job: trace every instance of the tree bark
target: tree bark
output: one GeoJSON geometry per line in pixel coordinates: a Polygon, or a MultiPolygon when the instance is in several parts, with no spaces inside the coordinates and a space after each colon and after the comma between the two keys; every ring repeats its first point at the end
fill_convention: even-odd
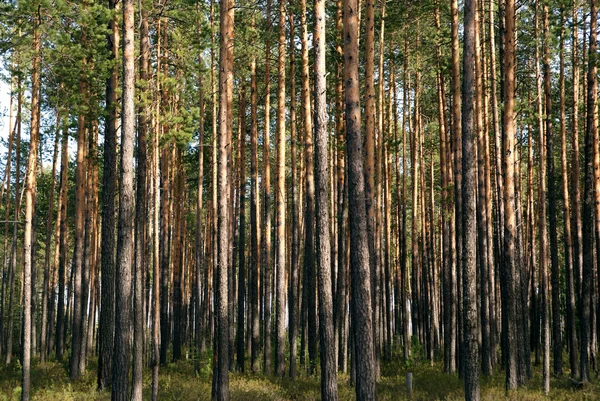
{"type": "Polygon", "coordinates": [[[286,201],[285,174],[285,107],[286,101],[285,97],[286,57],[286,23],[285,1],[281,1],[279,12],[279,43],[278,66],[278,95],[276,140],[277,176],[275,193],[276,199],[276,215],[275,230],[277,247],[276,252],[276,326],[277,324],[275,371],[280,378],[285,376],[285,319],[286,312],[285,308],[286,252],[286,238],[285,221],[286,201]]]}
{"type": "Polygon", "coordinates": [[[132,312],[131,304],[132,288],[133,236],[134,182],[133,161],[135,122],[135,101],[134,14],[134,0],[123,0],[123,69],[121,127],[121,154],[119,204],[118,232],[117,245],[117,265],[115,281],[116,294],[115,301],[115,345],[113,358],[112,399],[125,401],[130,398],[129,381],[129,371],[131,354],[131,330],[132,312]]]}
{"type": "Polygon", "coordinates": [[[239,125],[239,138],[238,142],[239,148],[239,208],[238,261],[238,294],[237,305],[238,309],[237,316],[236,346],[237,356],[237,371],[244,372],[245,351],[244,340],[245,315],[246,295],[246,290],[245,233],[245,190],[246,186],[245,163],[246,124],[245,120],[246,114],[246,97],[245,88],[243,85],[240,90],[239,115],[238,123],[239,125]]]}
{"type": "Polygon", "coordinates": [[[474,184],[475,180],[475,108],[475,82],[476,26],[477,21],[476,12],[477,4],[476,0],[466,0],[464,15],[465,20],[464,33],[462,103],[464,107],[462,115],[462,148],[463,152],[462,163],[462,239],[463,243],[462,254],[463,317],[464,343],[464,374],[465,400],[480,400],[479,375],[479,357],[477,335],[476,258],[476,226],[475,215],[476,201],[474,184]]]}
{"type": "Polygon", "coordinates": [[[328,207],[330,187],[329,175],[328,148],[326,83],[325,10],[325,0],[315,0],[314,5],[315,16],[313,41],[314,45],[314,123],[315,163],[314,168],[315,178],[316,216],[316,246],[318,281],[320,354],[321,368],[321,396],[323,400],[336,401],[338,397],[337,392],[336,362],[336,352],[333,321],[333,309],[331,273],[330,224],[328,207]]]}
{"type": "Polygon", "coordinates": [[[34,209],[37,179],[38,147],[40,128],[40,78],[41,56],[41,6],[39,6],[34,17],[32,74],[31,79],[32,86],[31,91],[31,124],[30,141],[25,194],[25,204],[24,253],[23,313],[22,376],[22,383],[21,400],[26,401],[30,400],[31,382],[32,327],[35,324],[35,319],[32,323],[32,248],[34,240],[33,229],[34,209]]]}
{"type": "MultiPolygon", "coordinates": [[[[585,383],[590,380],[590,361],[593,357],[592,352],[592,328],[590,323],[593,307],[591,303],[594,298],[593,294],[594,266],[594,195],[594,164],[597,135],[596,106],[597,93],[596,88],[596,50],[597,44],[596,35],[591,34],[589,40],[587,82],[587,116],[585,135],[585,163],[584,182],[583,229],[583,235],[582,239],[583,253],[582,302],[580,317],[581,332],[580,369],[581,381],[585,383]]],[[[595,32],[597,24],[596,20],[597,14],[596,0],[590,0],[590,32],[595,32]]]]}
{"type": "MultiPolygon", "coordinates": [[[[110,383],[112,375],[112,356],[114,344],[115,294],[114,272],[115,268],[115,209],[116,187],[116,161],[118,89],[118,80],[119,68],[118,63],[115,62],[110,75],[106,83],[106,99],[107,119],[105,127],[102,204],[101,251],[101,306],[99,330],[98,390],[104,390],[110,383]]],[[[120,38],[116,16],[108,23],[111,33],[107,35],[107,44],[109,52],[109,58],[114,61],[118,58],[120,38]]],[[[109,0],[109,8],[114,11],[117,5],[117,0],[109,0]]],[[[61,244],[63,236],[61,232],[61,244]]]]}
{"type": "Polygon", "coordinates": [[[150,47],[147,14],[147,10],[142,8],[141,15],[140,50],[139,76],[143,85],[140,96],[142,103],[138,108],[138,134],[136,180],[137,184],[135,204],[135,260],[134,283],[134,337],[132,391],[132,400],[137,401],[142,401],[142,394],[144,339],[143,275],[147,268],[145,254],[146,250],[145,239],[147,212],[147,159],[148,107],[144,102],[144,96],[147,92],[146,88],[150,77],[150,47]]]}
{"type": "Polygon", "coordinates": [[[263,360],[263,372],[266,374],[271,374],[271,296],[272,283],[271,240],[272,230],[270,208],[272,202],[271,197],[270,134],[270,116],[271,110],[270,97],[271,86],[270,79],[270,46],[271,24],[271,0],[267,0],[266,5],[266,26],[265,55],[265,104],[263,148],[263,155],[264,171],[263,175],[264,189],[263,218],[264,222],[263,227],[263,237],[261,242],[264,242],[262,260],[263,270],[262,274],[263,320],[264,324],[263,333],[264,339],[263,360]]]}
{"type": "Polygon", "coordinates": [[[220,123],[218,139],[218,250],[216,305],[216,316],[217,328],[215,354],[215,364],[213,377],[215,393],[213,398],[219,401],[227,401],[229,397],[229,354],[228,283],[229,249],[229,208],[228,201],[230,197],[230,165],[228,161],[228,150],[231,146],[232,126],[233,59],[234,13],[234,0],[223,0],[220,5],[220,33],[219,116],[220,123]]]}
{"type": "Polygon", "coordinates": [[[344,0],[344,70],[346,113],[346,126],[347,138],[346,147],[348,160],[349,204],[349,213],[353,216],[350,220],[350,243],[352,286],[352,320],[354,343],[356,359],[356,396],[358,400],[375,400],[376,396],[375,365],[373,353],[373,337],[368,234],[366,225],[367,217],[365,198],[365,178],[363,166],[363,156],[360,119],[358,60],[358,10],[356,0],[344,0]]]}

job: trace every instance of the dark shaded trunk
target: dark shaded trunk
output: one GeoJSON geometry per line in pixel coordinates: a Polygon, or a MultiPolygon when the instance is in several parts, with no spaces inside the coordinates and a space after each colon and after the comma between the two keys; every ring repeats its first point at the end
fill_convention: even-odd
{"type": "Polygon", "coordinates": [[[358,10],[356,0],[344,0],[344,70],[347,138],[346,147],[348,159],[349,212],[352,217],[350,221],[350,237],[352,309],[353,347],[355,347],[356,385],[356,397],[360,400],[375,400],[376,394],[375,364],[373,352],[373,337],[368,233],[366,225],[367,217],[365,198],[365,183],[362,146],[358,63],[358,10]]]}
{"type": "Polygon", "coordinates": [[[463,321],[464,357],[464,376],[465,400],[480,400],[479,375],[479,357],[477,337],[477,330],[476,263],[477,252],[476,245],[476,197],[474,184],[476,179],[475,151],[475,109],[476,103],[475,92],[476,76],[475,78],[476,28],[477,19],[476,14],[477,1],[473,0],[466,0],[465,5],[465,15],[463,62],[462,104],[463,108],[462,119],[462,148],[463,152],[462,163],[462,240],[463,244],[462,253],[463,321]]]}
{"type": "Polygon", "coordinates": [[[132,306],[133,240],[134,178],[133,163],[135,124],[135,65],[134,50],[135,46],[134,29],[134,0],[123,0],[123,71],[122,94],[121,129],[121,154],[118,229],[117,240],[117,258],[115,282],[116,295],[115,300],[115,331],[112,379],[112,387],[111,400],[130,400],[129,373],[131,354],[131,336],[132,306]]]}
{"type": "MultiPolygon", "coordinates": [[[[99,332],[98,385],[99,390],[105,389],[110,383],[112,375],[112,356],[114,344],[115,294],[114,272],[115,268],[115,209],[116,187],[116,143],[118,95],[118,79],[119,67],[115,62],[106,85],[106,98],[107,120],[105,125],[102,203],[101,252],[101,302],[99,332]]],[[[115,61],[118,56],[120,39],[116,16],[109,23],[109,28],[111,32],[107,37],[107,43],[110,59],[115,61]]],[[[115,10],[117,2],[116,0],[109,0],[109,9],[115,10]]],[[[61,246],[63,236],[61,231],[61,246]]],[[[59,295],[59,304],[62,297],[59,295]]],[[[59,294],[64,293],[59,290],[59,294]]]]}

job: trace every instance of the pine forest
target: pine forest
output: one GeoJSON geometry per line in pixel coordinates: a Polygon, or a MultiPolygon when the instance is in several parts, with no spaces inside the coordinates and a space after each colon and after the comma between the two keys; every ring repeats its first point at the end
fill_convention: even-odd
{"type": "Polygon", "coordinates": [[[0,400],[249,400],[600,400],[600,177],[598,0],[1,0],[0,11],[0,400]]]}

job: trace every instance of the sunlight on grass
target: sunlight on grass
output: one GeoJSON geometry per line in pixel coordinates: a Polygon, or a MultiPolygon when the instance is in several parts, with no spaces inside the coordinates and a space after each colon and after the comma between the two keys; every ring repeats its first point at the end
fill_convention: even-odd
{"type": "MultiPolygon", "coordinates": [[[[463,400],[463,382],[455,375],[442,374],[442,364],[436,363],[433,367],[426,363],[412,362],[407,365],[397,360],[381,364],[382,376],[378,384],[378,401],[407,400],[405,378],[408,371],[413,373],[413,400],[463,400]]],[[[307,401],[320,400],[319,374],[309,378],[302,370],[297,379],[267,377],[261,374],[230,373],[230,392],[232,401],[283,401],[290,400],[307,401]]],[[[51,361],[42,366],[37,360],[32,371],[32,400],[60,400],[71,401],[110,400],[109,391],[100,392],[96,391],[96,359],[89,361],[87,372],[80,380],[71,383],[68,378],[68,364],[51,361]]],[[[481,378],[482,400],[517,400],[530,401],[553,400],[596,400],[600,398],[600,383],[595,381],[581,389],[573,389],[567,376],[552,379],[550,395],[546,398],[541,392],[541,367],[534,367],[534,376],[528,384],[517,392],[507,395],[504,389],[505,374],[498,368],[493,376],[481,378]]],[[[207,401],[211,399],[210,355],[206,355],[203,360],[208,361],[197,377],[193,375],[193,361],[187,360],[161,367],[159,399],[171,401],[207,401]]],[[[0,401],[20,399],[20,366],[16,362],[7,367],[0,367],[0,401]]],[[[354,388],[349,385],[349,376],[341,373],[338,378],[340,400],[355,400],[354,388]]],[[[151,372],[146,368],[143,379],[144,399],[151,399],[151,372]]]]}

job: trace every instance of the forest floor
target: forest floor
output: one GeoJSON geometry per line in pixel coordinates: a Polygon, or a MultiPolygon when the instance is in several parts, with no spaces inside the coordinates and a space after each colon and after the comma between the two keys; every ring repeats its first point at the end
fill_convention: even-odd
{"type": "MultiPolygon", "coordinates": [[[[405,379],[407,371],[413,373],[413,400],[464,400],[463,385],[457,375],[442,374],[442,365],[438,361],[433,367],[425,362],[412,363],[410,367],[398,362],[382,363],[382,376],[377,386],[378,400],[407,400],[405,379]]],[[[44,365],[34,362],[31,376],[33,400],[110,400],[110,391],[98,392],[96,388],[96,359],[89,361],[86,375],[72,384],[68,378],[68,362],[49,361],[44,365]]],[[[232,373],[230,377],[231,400],[250,401],[320,400],[319,376],[309,377],[302,375],[295,380],[270,377],[259,375],[232,373]]],[[[493,377],[481,377],[482,400],[600,400],[600,383],[598,379],[581,389],[573,389],[567,375],[560,378],[552,378],[550,396],[544,397],[541,392],[541,366],[534,366],[534,376],[529,384],[515,393],[507,395],[504,389],[505,376],[503,371],[498,368],[493,377]]],[[[160,368],[160,381],[159,400],[186,401],[211,400],[210,366],[206,363],[197,377],[193,373],[193,361],[185,360],[160,368]]],[[[20,368],[17,362],[8,367],[0,366],[0,400],[20,400],[20,368]]],[[[355,400],[354,388],[349,385],[349,376],[339,375],[339,400],[355,400]]],[[[151,398],[151,373],[148,368],[144,373],[144,401],[151,398]]],[[[207,354],[205,361],[211,361],[207,354]]]]}

